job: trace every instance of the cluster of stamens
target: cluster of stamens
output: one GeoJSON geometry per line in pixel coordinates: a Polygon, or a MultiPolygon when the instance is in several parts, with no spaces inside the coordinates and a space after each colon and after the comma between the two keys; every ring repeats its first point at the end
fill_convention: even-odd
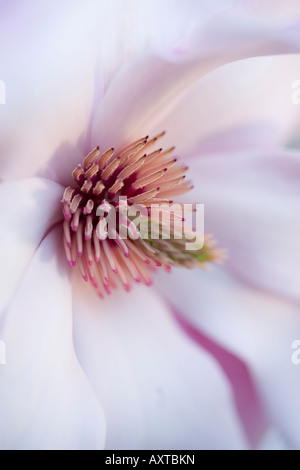
{"type": "MultiPolygon", "coordinates": [[[[83,165],[79,164],[72,172],[75,183],[74,187],[67,187],[62,198],[64,220],[63,225],[63,240],[66,256],[70,266],[77,265],[84,280],[90,280],[97,291],[99,296],[103,297],[104,290],[108,293],[121,282],[126,290],[130,289],[132,281],[141,282],[151,286],[150,272],[160,267],[169,271],[172,265],[183,265],[191,267],[210,261],[215,261],[218,257],[217,251],[211,248],[212,243],[207,240],[201,252],[201,260],[198,254],[186,253],[181,242],[173,240],[157,240],[153,243],[139,237],[138,230],[131,218],[123,212],[120,202],[125,197],[129,206],[139,204],[149,208],[154,204],[173,204],[171,198],[181,195],[193,187],[185,179],[186,166],[178,166],[177,159],[170,156],[175,148],[152,150],[163,133],[149,140],[148,135],[116,153],[112,148],[101,154],[99,147],[90,152],[83,161],[83,165]],[[105,232],[106,218],[112,207],[118,215],[117,225],[105,232]],[[126,228],[131,236],[125,239],[120,236],[121,227],[126,228]]],[[[182,224],[183,218],[177,218],[174,224],[182,224]]]]}

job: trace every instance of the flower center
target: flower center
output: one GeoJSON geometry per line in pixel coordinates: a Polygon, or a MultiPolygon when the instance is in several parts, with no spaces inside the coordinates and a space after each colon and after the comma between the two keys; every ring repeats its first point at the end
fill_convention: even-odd
{"type": "Polygon", "coordinates": [[[191,268],[209,261],[215,261],[219,254],[210,247],[207,239],[201,250],[187,251],[184,244],[185,237],[178,239],[173,235],[183,224],[183,216],[169,211],[172,203],[171,198],[183,194],[192,188],[191,184],[185,180],[186,167],[178,166],[177,159],[171,157],[174,147],[165,151],[161,148],[155,150],[155,145],[163,133],[149,140],[148,136],[138,140],[117,153],[112,148],[101,154],[99,147],[91,151],[73,171],[74,187],[66,187],[62,200],[64,220],[63,225],[63,240],[66,256],[70,266],[77,265],[84,280],[90,280],[97,291],[99,296],[103,297],[104,290],[109,294],[111,288],[121,283],[128,292],[133,281],[152,285],[150,273],[160,267],[169,271],[172,265],[184,265],[191,268]],[[165,230],[165,223],[157,219],[155,240],[141,235],[136,221],[128,209],[138,206],[140,213],[139,223],[148,228],[159,204],[163,204],[164,211],[168,213],[172,227],[168,239],[162,236],[165,230]]]}

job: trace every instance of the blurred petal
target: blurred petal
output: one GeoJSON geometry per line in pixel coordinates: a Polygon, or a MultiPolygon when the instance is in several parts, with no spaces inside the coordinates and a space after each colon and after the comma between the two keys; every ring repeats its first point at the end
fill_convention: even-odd
{"type": "Polygon", "coordinates": [[[3,309],[7,304],[11,297],[17,285],[20,281],[29,263],[37,248],[48,229],[62,218],[60,200],[63,193],[63,188],[59,185],[50,181],[36,178],[15,182],[0,183],[0,219],[1,223],[0,228],[0,262],[1,266],[0,275],[0,316],[3,309]]]}
{"type": "Polygon", "coordinates": [[[300,336],[300,326],[299,309],[289,303],[278,298],[261,293],[238,282],[223,270],[215,268],[213,272],[209,273],[174,270],[172,277],[164,276],[159,278],[157,285],[181,314],[193,325],[242,359],[248,366],[255,380],[262,399],[264,407],[275,428],[279,429],[284,439],[289,441],[293,447],[300,448],[300,434],[299,430],[300,408],[299,400],[300,380],[299,370],[292,362],[292,343],[300,336]]]}
{"type": "Polygon", "coordinates": [[[190,29],[195,27],[195,17],[200,23],[229,2],[223,0],[215,0],[211,6],[203,8],[193,0],[188,0],[184,4],[178,0],[153,1],[137,0],[126,1],[114,0],[107,2],[96,0],[62,0],[58,2],[33,0],[1,3],[0,32],[1,79],[6,82],[7,94],[6,105],[0,108],[0,121],[2,132],[0,147],[0,168],[2,177],[12,179],[42,174],[57,181],[65,181],[66,176],[61,174],[67,167],[65,160],[70,160],[69,170],[90,150],[89,125],[106,88],[119,68],[134,55],[145,49],[153,50],[171,47],[190,29]]]}
{"type": "Polygon", "coordinates": [[[252,285],[284,295],[296,300],[300,300],[300,253],[299,249],[300,229],[299,217],[300,197],[299,183],[300,171],[300,154],[290,151],[262,153],[258,152],[246,154],[216,155],[189,163],[195,186],[195,190],[188,195],[187,200],[205,204],[205,212],[206,232],[214,234],[222,247],[228,248],[228,260],[226,264],[238,276],[252,285]]]}
{"type": "Polygon", "coordinates": [[[0,408],[1,426],[0,435],[1,449],[97,449],[102,447],[105,436],[103,414],[100,406],[77,362],[73,349],[72,336],[72,318],[71,285],[65,270],[65,263],[60,262],[64,257],[61,247],[61,231],[57,230],[47,236],[41,245],[24,276],[2,322],[0,336],[7,346],[7,364],[0,369],[0,408]]]}
{"type": "Polygon", "coordinates": [[[166,53],[203,24],[213,16],[232,4],[234,0],[210,0],[210,2],[200,2],[196,0],[187,0],[183,2],[179,0],[151,0],[151,3],[147,0],[113,0],[106,2],[97,0],[93,2],[93,12],[97,17],[99,26],[97,46],[104,74],[104,86],[106,90],[114,76],[126,62],[130,61],[133,57],[143,53],[148,50],[162,54],[166,53]]]}
{"type": "Polygon", "coordinates": [[[64,144],[75,146],[82,135],[87,132],[93,101],[95,70],[95,52],[92,46],[90,34],[91,29],[88,9],[84,9],[84,3],[67,1],[57,2],[29,0],[22,1],[8,2],[1,7],[0,30],[1,79],[6,82],[6,105],[0,108],[1,139],[0,146],[0,168],[2,178],[22,178],[34,175],[46,165],[55,152],[64,144]]]}
{"type": "Polygon", "coordinates": [[[106,449],[154,449],[244,448],[246,444],[236,417],[229,388],[220,371],[212,359],[182,334],[161,300],[156,297],[155,292],[137,288],[129,295],[120,291],[101,303],[94,294],[83,296],[76,284],[74,289],[75,333],[76,350],[80,362],[104,407],[107,423],[107,436],[106,449]]]}
{"type": "Polygon", "coordinates": [[[254,382],[248,367],[242,359],[205,334],[191,323],[173,306],[174,317],[187,335],[201,347],[211,354],[217,360],[227,376],[232,386],[235,400],[235,404],[249,441],[252,447],[256,448],[261,442],[269,428],[269,422],[254,382]]]}
{"type": "Polygon", "coordinates": [[[94,122],[92,140],[93,145],[101,144],[105,147],[119,146],[126,141],[131,141],[134,137],[146,134],[158,124],[182,94],[192,85],[205,75],[222,65],[238,60],[256,56],[300,52],[300,37],[298,29],[288,26],[284,28],[270,25],[268,28],[257,19],[250,19],[245,15],[241,16],[231,9],[217,15],[186,37],[178,45],[156,54],[142,54],[130,61],[117,73],[100,105],[94,122]],[[130,94],[128,86],[130,82],[130,94]]]}
{"type": "Polygon", "coordinates": [[[176,145],[176,150],[181,157],[197,156],[225,151],[263,148],[281,144],[286,142],[300,118],[300,107],[293,104],[291,99],[293,91],[292,84],[297,76],[300,65],[300,55],[289,55],[286,56],[254,58],[229,64],[219,68],[204,77],[187,91],[180,99],[164,119],[155,126],[153,133],[159,132],[163,128],[168,130],[165,140],[167,146],[176,145]]]}

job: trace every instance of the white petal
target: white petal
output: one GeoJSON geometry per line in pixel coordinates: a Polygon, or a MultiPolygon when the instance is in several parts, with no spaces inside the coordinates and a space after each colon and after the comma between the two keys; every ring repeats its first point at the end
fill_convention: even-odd
{"type": "Polygon", "coordinates": [[[2,322],[0,333],[1,338],[6,344],[7,363],[0,370],[0,414],[1,418],[0,447],[6,449],[97,449],[102,447],[105,436],[103,415],[100,405],[79,366],[74,354],[72,338],[72,308],[71,285],[65,269],[64,255],[62,251],[60,230],[56,229],[48,235],[39,248],[23,278],[2,322]]]}
{"type": "MultiPolygon", "coordinates": [[[[107,148],[111,146],[120,146],[126,141],[130,141],[138,136],[146,135],[156,125],[162,122],[163,116],[169,111],[181,94],[205,75],[218,67],[231,62],[250,57],[295,52],[300,51],[300,40],[297,32],[287,28],[268,26],[260,22],[259,18],[253,19],[245,15],[236,14],[234,10],[229,9],[221,14],[215,16],[214,20],[198,26],[178,44],[162,52],[155,54],[149,52],[141,54],[125,64],[112,81],[100,105],[94,122],[93,129],[92,143],[96,145],[101,144],[107,148]]],[[[291,91],[290,84],[287,94],[291,91]]]]}
{"type": "Polygon", "coordinates": [[[286,143],[300,118],[300,107],[292,103],[292,96],[295,91],[292,86],[298,74],[300,63],[300,55],[290,55],[286,56],[254,58],[229,64],[219,68],[204,77],[184,94],[168,114],[151,130],[155,134],[164,129],[168,130],[164,142],[164,146],[176,145],[177,154],[184,157],[199,156],[215,153],[240,149],[262,148],[286,143]]]}
{"type": "Polygon", "coordinates": [[[89,127],[104,91],[113,76],[123,63],[142,50],[160,48],[165,49],[179,40],[196,17],[201,21],[223,6],[224,2],[216,0],[210,7],[200,7],[192,0],[183,3],[177,0],[165,0],[163,4],[158,0],[150,2],[143,0],[113,0],[109,2],[94,0],[64,0],[57,2],[46,0],[41,4],[38,0],[22,1],[1,4],[0,28],[1,56],[1,79],[6,82],[6,105],[0,108],[2,136],[0,144],[1,177],[7,179],[33,176],[38,173],[64,183],[75,165],[91,150],[89,127]]]}
{"type": "Polygon", "coordinates": [[[62,218],[60,201],[63,193],[63,188],[59,185],[53,182],[47,180],[35,178],[16,182],[8,182],[0,184],[0,262],[1,266],[0,275],[0,313],[7,304],[11,297],[18,283],[21,279],[25,271],[27,266],[48,229],[62,218]]]}
{"type": "Polygon", "coordinates": [[[200,160],[189,162],[196,189],[186,197],[190,201],[205,204],[206,233],[214,233],[221,246],[228,249],[228,257],[227,266],[238,276],[252,285],[288,296],[295,300],[300,300],[300,253],[299,249],[300,227],[298,215],[300,204],[299,177],[300,173],[300,154],[290,151],[237,153],[209,156],[200,160]]]}
{"type": "Polygon", "coordinates": [[[266,411],[274,426],[293,447],[300,447],[299,418],[300,414],[299,392],[300,388],[300,376],[298,367],[292,363],[292,355],[295,351],[292,347],[293,342],[299,339],[300,331],[299,309],[290,303],[250,288],[236,281],[223,270],[215,268],[212,272],[175,270],[172,277],[159,278],[157,285],[165,294],[176,309],[196,327],[241,358],[249,367],[258,387],[266,411]]]}
{"type": "Polygon", "coordinates": [[[174,323],[167,309],[153,291],[138,287],[129,295],[120,291],[116,292],[102,303],[94,293],[84,296],[75,283],[74,294],[75,326],[75,339],[76,349],[79,359],[104,408],[107,421],[107,436],[106,449],[154,449],[242,448],[246,445],[232,404],[230,390],[219,369],[209,357],[191,341],[187,340],[174,323]]]}
{"type": "Polygon", "coordinates": [[[53,2],[46,0],[43,4],[35,0],[28,2],[22,1],[7,3],[1,8],[0,26],[1,54],[1,78],[6,84],[6,104],[0,108],[0,113],[2,136],[0,144],[0,156],[1,177],[6,178],[17,178],[34,176],[39,172],[47,170],[47,176],[56,177],[54,165],[59,166],[70,148],[75,154],[74,146],[80,145],[79,139],[85,135],[92,110],[95,74],[95,53],[91,39],[89,10],[84,8],[84,2],[53,2]],[[45,168],[51,159],[50,169],[45,168]]]}

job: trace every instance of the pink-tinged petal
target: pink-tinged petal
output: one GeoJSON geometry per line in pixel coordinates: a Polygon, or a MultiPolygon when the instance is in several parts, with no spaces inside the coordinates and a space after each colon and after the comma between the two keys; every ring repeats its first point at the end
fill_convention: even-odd
{"type": "Polygon", "coordinates": [[[74,325],[76,350],[79,360],[97,395],[104,408],[107,422],[107,434],[106,449],[183,449],[244,448],[246,444],[232,402],[231,391],[220,370],[209,356],[182,333],[166,307],[153,291],[146,288],[136,288],[130,295],[119,291],[101,303],[92,290],[89,295],[84,295],[78,288],[76,279],[74,287],[74,325]]]}
{"type": "Polygon", "coordinates": [[[200,156],[213,153],[236,150],[264,148],[284,143],[289,137],[300,117],[300,107],[292,103],[292,84],[298,76],[300,61],[300,55],[254,58],[240,61],[221,67],[204,77],[181,97],[171,111],[152,129],[155,134],[163,128],[167,130],[164,145],[176,145],[176,151],[181,157],[200,156]]]}
{"type": "Polygon", "coordinates": [[[172,277],[166,276],[159,279],[156,285],[190,324],[240,358],[248,367],[257,387],[265,410],[274,428],[278,429],[283,438],[292,447],[300,448],[300,434],[299,429],[300,407],[299,399],[300,381],[299,369],[292,361],[292,356],[295,351],[292,347],[293,342],[299,339],[300,329],[299,309],[289,302],[247,287],[219,268],[214,268],[212,272],[193,272],[175,270],[172,277]]]}
{"type": "Polygon", "coordinates": [[[96,16],[99,27],[97,32],[96,43],[99,53],[98,57],[101,61],[104,77],[104,85],[106,90],[114,76],[123,65],[137,55],[149,50],[165,54],[176,45],[184,38],[217,13],[232,4],[233,0],[212,0],[206,3],[193,0],[187,0],[183,2],[179,0],[154,0],[150,2],[146,0],[113,0],[109,2],[100,2],[96,0],[93,4],[93,12],[96,16]]]}
{"type": "Polygon", "coordinates": [[[58,222],[62,218],[60,201],[63,193],[63,188],[59,185],[53,182],[47,180],[35,178],[16,182],[12,182],[0,183],[0,263],[1,267],[0,274],[0,314],[9,301],[15,289],[22,277],[29,263],[42,239],[52,225],[58,222]]]}
{"type": "Polygon", "coordinates": [[[221,66],[238,60],[258,56],[300,52],[300,37],[298,29],[287,26],[262,25],[258,18],[253,19],[243,15],[235,14],[233,9],[227,9],[222,13],[215,16],[214,21],[209,21],[197,29],[190,35],[182,39],[179,45],[159,54],[144,53],[127,62],[121,70],[117,73],[99,107],[94,123],[92,141],[93,145],[100,143],[105,147],[121,145],[126,140],[130,141],[138,135],[148,134],[153,127],[162,121],[163,116],[169,111],[181,94],[206,74],[221,66]]]}
{"type": "Polygon", "coordinates": [[[0,333],[1,340],[6,342],[6,365],[0,366],[0,411],[1,423],[0,436],[1,448],[8,449],[102,449],[105,436],[104,418],[101,407],[80,367],[74,354],[72,335],[72,306],[71,285],[63,259],[60,229],[56,229],[47,236],[36,253],[21,282],[15,295],[1,320],[0,333]]]}
{"type": "Polygon", "coordinates": [[[299,218],[300,198],[299,182],[300,174],[300,154],[290,151],[279,151],[264,153],[256,152],[247,154],[215,155],[189,163],[196,188],[186,198],[190,201],[205,204],[205,214],[206,232],[213,232],[220,245],[228,249],[228,259],[225,264],[236,275],[250,284],[296,300],[300,300],[300,252],[299,248],[300,228],[299,218]]]}
{"type": "MultiPolygon", "coordinates": [[[[6,82],[6,104],[0,107],[1,131],[0,154],[0,165],[1,175],[5,180],[35,176],[39,172],[48,170],[46,175],[55,179],[56,173],[52,165],[47,169],[50,158],[58,167],[71,146],[74,155],[78,150],[73,148],[81,144],[81,139],[85,137],[92,110],[95,87],[95,51],[91,35],[96,26],[91,20],[89,9],[85,7],[85,2],[62,1],[58,2],[46,1],[42,3],[36,0],[8,2],[1,8],[0,29],[1,80],[6,82]]],[[[101,82],[96,84],[101,88],[101,82]]]]}
{"type": "Polygon", "coordinates": [[[199,23],[223,7],[223,1],[204,7],[191,0],[182,3],[178,0],[152,1],[140,0],[103,2],[98,0],[63,0],[59,2],[32,0],[1,3],[0,30],[1,80],[5,81],[7,90],[6,105],[0,108],[1,129],[0,156],[1,176],[6,179],[34,176],[38,173],[60,182],[65,182],[68,168],[75,164],[90,150],[89,125],[106,88],[117,70],[134,55],[145,50],[166,50],[179,41],[188,29],[195,27],[195,17],[199,23]]]}
{"type": "Polygon", "coordinates": [[[269,423],[259,395],[248,367],[240,358],[207,335],[185,318],[177,308],[173,306],[174,317],[187,335],[198,345],[206,350],[217,360],[227,376],[232,386],[236,407],[248,438],[253,448],[256,448],[264,437],[269,427],[269,423]]]}

